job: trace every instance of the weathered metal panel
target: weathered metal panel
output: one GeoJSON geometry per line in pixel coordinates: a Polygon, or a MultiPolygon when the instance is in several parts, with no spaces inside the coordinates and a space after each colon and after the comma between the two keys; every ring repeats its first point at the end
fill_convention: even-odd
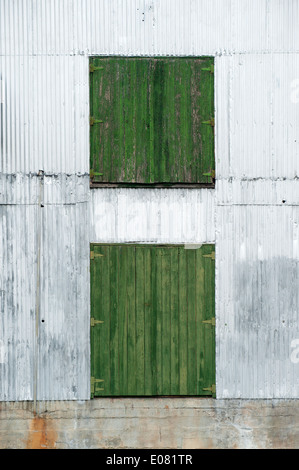
{"type": "Polygon", "coordinates": [[[90,112],[91,116],[90,147],[91,168],[93,175],[92,181],[103,183],[206,183],[210,183],[213,179],[205,175],[214,171],[214,89],[213,58],[134,58],[115,57],[111,58],[94,58],[90,63],[91,70],[90,79],[90,112]]]}
{"type": "Polygon", "coordinates": [[[36,206],[17,206],[13,207],[0,205],[0,261],[1,265],[0,274],[0,359],[0,399],[5,401],[28,400],[33,400],[33,382],[35,335],[35,300],[36,278],[36,206]]]}
{"type": "Polygon", "coordinates": [[[43,208],[36,204],[0,205],[1,222],[0,227],[0,259],[1,263],[0,284],[1,305],[0,330],[0,400],[67,399],[86,399],[90,396],[89,387],[89,259],[88,202],[75,204],[44,204],[43,208]],[[40,257],[40,269],[36,262],[40,257]]]}
{"type": "Polygon", "coordinates": [[[214,189],[170,189],[103,188],[92,190],[90,205],[91,217],[90,242],[117,243],[129,242],[160,243],[179,243],[183,244],[214,243],[215,237],[215,220],[214,189]]]}
{"type": "MultiPolygon", "coordinates": [[[[230,57],[216,57],[215,62],[215,69],[216,109],[217,175],[217,179],[249,180],[266,179],[277,180],[298,178],[299,170],[299,149],[297,131],[299,124],[298,104],[299,100],[299,85],[297,77],[299,66],[299,54],[252,54],[240,55],[236,54],[230,57]]],[[[247,203],[252,203],[249,197],[247,203]]]]}
{"type": "Polygon", "coordinates": [[[128,55],[218,55],[240,53],[271,52],[299,52],[299,35],[297,26],[299,11],[298,0],[214,0],[186,1],[174,0],[95,0],[0,0],[0,55],[71,55],[75,54],[128,55]]]}
{"type": "MultiPolygon", "coordinates": [[[[43,175],[43,204],[75,204],[89,201],[89,175],[81,175],[60,173],[60,174],[43,175]]],[[[11,205],[38,204],[41,176],[26,174],[20,172],[15,174],[0,174],[0,204],[11,205]]]]}
{"type": "Polygon", "coordinates": [[[89,137],[88,59],[84,57],[60,56],[45,56],[15,57],[0,57],[0,72],[2,84],[2,116],[0,124],[0,172],[6,174],[17,174],[36,175],[41,169],[47,174],[85,174],[89,173],[88,151],[89,137]]]}
{"type": "Polygon", "coordinates": [[[298,355],[299,336],[298,313],[299,298],[298,289],[299,256],[298,245],[299,207],[286,206],[227,206],[217,208],[216,257],[216,351],[217,370],[216,389],[218,398],[287,398],[297,398],[299,394],[298,355]]]}
{"type": "Polygon", "coordinates": [[[89,387],[90,365],[89,327],[90,309],[89,282],[89,216],[87,203],[76,204],[47,205],[42,209],[41,229],[41,261],[40,280],[41,290],[38,344],[37,400],[67,399],[87,399],[90,395],[89,387]]]}
{"type": "Polygon", "coordinates": [[[76,0],[74,13],[75,17],[75,50],[88,50],[90,54],[159,55],[218,55],[240,53],[267,52],[271,51],[280,52],[298,51],[299,40],[297,27],[298,15],[298,2],[294,0],[286,2],[282,0],[213,0],[188,1],[172,0],[113,0],[108,3],[104,0],[88,0],[88,4],[83,0],[76,0]]]}
{"type": "Polygon", "coordinates": [[[91,367],[92,381],[91,390],[92,396],[134,396],[190,395],[205,396],[214,393],[215,376],[214,297],[215,292],[214,273],[214,245],[204,245],[199,248],[190,250],[182,246],[148,245],[130,245],[91,245],[91,310],[92,320],[91,367]]]}
{"type": "Polygon", "coordinates": [[[74,22],[74,0],[0,0],[0,55],[14,56],[23,55],[43,55],[47,54],[56,55],[67,55],[72,54],[73,46],[74,22]]]}

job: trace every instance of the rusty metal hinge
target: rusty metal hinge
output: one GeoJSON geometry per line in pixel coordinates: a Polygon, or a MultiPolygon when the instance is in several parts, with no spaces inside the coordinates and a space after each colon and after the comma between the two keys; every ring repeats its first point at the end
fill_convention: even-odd
{"type": "Polygon", "coordinates": [[[103,173],[95,172],[92,168],[90,171],[90,178],[93,179],[95,177],[99,176],[103,176],[103,173]]]}
{"type": "Polygon", "coordinates": [[[90,116],[90,126],[94,126],[92,125],[97,124],[103,123],[103,120],[100,120],[96,119],[92,116],[90,116]]]}
{"type": "Polygon", "coordinates": [[[214,74],[214,64],[213,64],[209,67],[200,69],[203,71],[208,71],[212,74],[214,74]]]}
{"type": "Polygon", "coordinates": [[[210,391],[214,396],[216,392],[216,386],[217,385],[213,384],[209,387],[205,388],[202,389],[205,391],[210,391]]]}
{"type": "Polygon", "coordinates": [[[104,257],[104,255],[99,253],[95,253],[94,251],[90,251],[90,260],[94,260],[96,258],[100,257],[104,257]]]}
{"type": "Polygon", "coordinates": [[[209,119],[211,120],[206,121],[202,121],[202,124],[206,124],[211,126],[213,127],[215,126],[215,122],[214,118],[209,119]]]}
{"type": "Polygon", "coordinates": [[[210,170],[209,172],[205,173],[203,173],[203,176],[207,176],[213,178],[211,179],[215,179],[215,170],[210,170]]]}
{"type": "Polygon", "coordinates": [[[102,70],[105,68],[101,66],[99,67],[95,66],[92,62],[89,67],[90,74],[91,73],[92,73],[96,71],[97,70],[102,70]]]}
{"type": "Polygon", "coordinates": [[[102,383],[105,381],[102,379],[96,379],[95,377],[91,377],[91,383],[90,381],[91,387],[91,394],[93,394],[98,391],[102,391],[105,389],[103,388],[96,388],[96,384],[98,383],[102,383]]]}
{"type": "Polygon", "coordinates": [[[97,320],[93,317],[91,317],[91,319],[90,323],[91,327],[93,327],[97,324],[102,324],[105,322],[103,321],[97,320]]]}
{"type": "Polygon", "coordinates": [[[203,321],[201,322],[207,324],[212,324],[210,325],[214,326],[216,325],[215,318],[214,316],[212,319],[203,321]]]}
{"type": "Polygon", "coordinates": [[[205,255],[202,256],[206,258],[212,258],[210,259],[215,260],[215,251],[213,251],[209,254],[205,255]]]}

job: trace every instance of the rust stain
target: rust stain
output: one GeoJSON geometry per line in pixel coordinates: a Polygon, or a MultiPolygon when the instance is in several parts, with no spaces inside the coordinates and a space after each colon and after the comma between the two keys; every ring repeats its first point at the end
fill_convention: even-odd
{"type": "Polygon", "coordinates": [[[31,419],[29,433],[27,440],[26,447],[28,449],[55,449],[56,447],[57,434],[53,425],[53,422],[48,419],[36,416],[31,419]]]}

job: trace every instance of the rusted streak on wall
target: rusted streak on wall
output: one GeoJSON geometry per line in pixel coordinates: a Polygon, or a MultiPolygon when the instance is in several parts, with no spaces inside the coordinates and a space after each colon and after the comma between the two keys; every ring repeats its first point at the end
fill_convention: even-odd
{"type": "Polygon", "coordinates": [[[55,420],[50,420],[46,418],[35,416],[32,420],[31,418],[30,426],[26,443],[26,449],[55,449],[56,447],[57,434],[55,430],[55,420]]]}

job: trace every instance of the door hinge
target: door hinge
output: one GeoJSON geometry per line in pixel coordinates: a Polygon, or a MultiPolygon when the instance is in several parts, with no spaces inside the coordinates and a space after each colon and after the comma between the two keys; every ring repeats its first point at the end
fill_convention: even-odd
{"type": "Polygon", "coordinates": [[[90,323],[91,327],[95,326],[96,324],[100,324],[104,323],[104,321],[96,320],[95,318],[91,317],[91,319],[90,323]]]}
{"type": "Polygon", "coordinates": [[[215,170],[212,170],[206,173],[203,173],[203,176],[207,176],[213,178],[211,179],[215,179],[215,170]]]}
{"type": "Polygon", "coordinates": [[[99,176],[103,176],[103,173],[95,172],[92,168],[90,171],[90,178],[93,179],[95,177],[99,176]]]}
{"type": "Polygon", "coordinates": [[[99,253],[95,253],[94,251],[90,251],[90,260],[94,260],[96,258],[100,257],[104,257],[104,255],[99,253]]]}
{"type": "Polygon", "coordinates": [[[214,64],[210,65],[212,66],[206,68],[202,68],[202,71],[208,71],[212,74],[214,74],[214,64]]]}
{"type": "Polygon", "coordinates": [[[89,67],[90,74],[91,73],[92,73],[97,70],[102,70],[105,68],[101,66],[99,67],[95,66],[92,62],[89,67]]]}
{"type": "Polygon", "coordinates": [[[215,260],[215,251],[213,251],[209,254],[205,255],[202,256],[206,258],[212,258],[210,259],[215,260]]]}
{"type": "Polygon", "coordinates": [[[203,321],[201,322],[207,324],[212,324],[210,325],[214,326],[216,325],[215,318],[214,316],[212,319],[203,321]]]}
{"type": "Polygon", "coordinates": [[[92,115],[90,118],[90,126],[94,126],[92,125],[97,124],[103,123],[103,120],[101,120],[95,119],[92,115]]]}
{"type": "Polygon", "coordinates": [[[210,391],[214,396],[216,392],[216,386],[217,385],[213,384],[209,387],[205,388],[202,389],[205,391],[210,391]]]}
{"type": "Polygon", "coordinates": [[[211,126],[214,127],[215,125],[215,123],[214,118],[209,119],[211,120],[206,121],[202,121],[202,124],[206,124],[211,126]]]}
{"type": "Polygon", "coordinates": [[[103,388],[96,388],[96,384],[98,383],[102,383],[105,381],[102,379],[96,379],[95,377],[91,377],[91,383],[90,381],[91,387],[91,394],[93,394],[98,391],[102,391],[105,389],[103,388]]]}

